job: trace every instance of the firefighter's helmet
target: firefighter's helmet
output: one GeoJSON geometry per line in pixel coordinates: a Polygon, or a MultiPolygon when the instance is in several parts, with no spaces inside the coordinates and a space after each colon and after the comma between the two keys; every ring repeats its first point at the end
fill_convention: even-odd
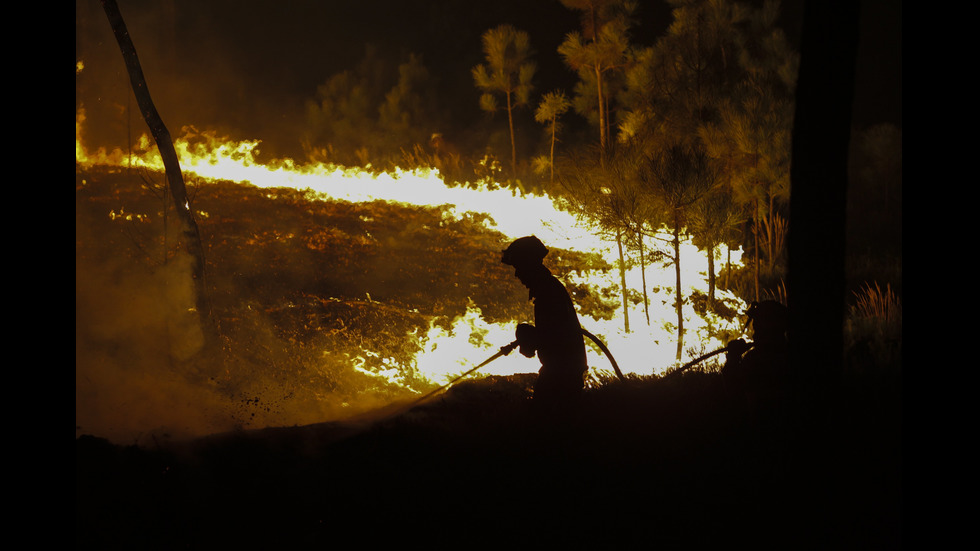
{"type": "Polygon", "coordinates": [[[501,262],[508,265],[515,266],[533,264],[540,264],[545,256],[548,254],[548,250],[538,238],[532,235],[520,238],[511,243],[503,252],[501,262]]]}

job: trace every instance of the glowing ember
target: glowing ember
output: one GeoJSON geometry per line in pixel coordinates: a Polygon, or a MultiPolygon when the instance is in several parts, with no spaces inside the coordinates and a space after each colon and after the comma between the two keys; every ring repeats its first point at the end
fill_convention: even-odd
{"type": "MultiPolygon", "coordinates": [[[[596,237],[596,232],[571,214],[560,209],[549,196],[522,195],[482,183],[448,188],[435,169],[399,170],[384,172],[319,163],[297,164],[289,159],[262,164],[255,159],[260,141],[224,141],[212,133],[186,129],[186,134],[175,143],[183,172],[205,179],[217,179],[247,183],[263,188],[286,187],[312,191],[319,199],[361,202],[378,200],[421,206],[454,205],[448,212],[460,218],[466,212],[488,213],[492,228],[512,238],[534,234],[551,248],[598,253],[614,266],[618,261],[615,243],[596,237]]],[[[582,326],[605,341],[625,373],[654,374],[677,364],[673,268],[647,266],[646,278],[650,304],[650,325],[646,324],[642,304],[633,305],[629,314],[633,321],[630,334],[624,332],[622,319],[598,320],[581,315],[582,326]]],[[[383,359],[384,370],[367,371],[364,358],[352,358],[353,368],[401,385],[406,368],[414,370],[433,382],[440,384],[473,367],[513,340],[517,320],[505,325],[485,323],[478,308],[472,308],[454,321],[451,332],[432,326],[426,335],[413,336],[425,347],[412,366],[398,366],[393,359],[383,359]]],[[[121,150],[88,152],[82,144],[81,133],[85,117],[82,110],[76,116],[76,162],[80,165],[138,166],[163,171],[163,162],[144,134],[135,152],[127,156],[121,150]]],[[[688,303],[684,308],[685,341],[688,348],[680,364],[725,344],[709,337],[709,323],[713,329],[738,330],[731,321],[701,319],[688,303]]],[[[688,242],[682,243],[683,295],[689,297],[693,289],[706,293],[707,258],[688,242]]],[[[514,354],[499,359],[481,370],[483,374],[508,374],[537,371],[537,360],[514,354]]],[[[568,276],[580,282],[607,288],[619,288],[618,273],[587,273],[568,276]]],[[[612,370],[606,358],[589,345],[589,364],[595,369],[612,370]]],[[[627,274],[627,287],[642,290],[640,267],[633,267],[627,274]]],[[[731,293],[716,289],[719,298],[740,303],[731,293]]],[[[740,263],[740,251],[731,251],[732,262],[740,263]]],[[[364,351],[365,356],[377,354],[371,351],[364,351]]]]}

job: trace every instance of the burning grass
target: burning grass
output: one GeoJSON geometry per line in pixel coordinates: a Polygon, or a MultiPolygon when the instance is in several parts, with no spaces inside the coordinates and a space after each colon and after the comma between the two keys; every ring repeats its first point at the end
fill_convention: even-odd
{"type": "MultiPolygon", "coordinates": [[[[188,181],[205,248],[210,297],[223,348],[220,357],[195,357],[202,340],[194,327],[186,263],[174,222],[168,220],[161,174],[88,169],[76,177],[76,432],[91,433],[125,442],[160,434],[192,436],[230,429],[312,423],[342,417],[431,390],[444,382],[416,360],[422,352],[437,346],[430,339],[460,331],[458,321],[476,312],[481,323],[492,324],[533,317],[527,304],[513,299],[527,294],[508,271],[499,269],[499,253],[509,238],[487,227],[485,215],[457,215],[446,206],[417,207],[379,201],[359,203],[325,201],[311,192],[286,188],[264,189],[238,184],[188,181]]],[[[578,283],[573,290],[580,307],[600,318],[612,310],[613,291],[578,283]]],[[[602,259],[578,252],[555,251],[556,273],[610,268],[602,259]]],[[[470,322],[465,329],[478,354],[504,344],[470,322]]]]}

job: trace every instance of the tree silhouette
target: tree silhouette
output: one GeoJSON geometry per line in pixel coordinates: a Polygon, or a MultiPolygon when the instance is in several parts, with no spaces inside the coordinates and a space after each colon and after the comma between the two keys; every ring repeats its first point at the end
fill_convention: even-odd
{"type": "MultiPolygon", "coordinates": [[[[780,30],[775,26],[779,6],[771,2],[758,10],[725,0],[674,2],[673,22],[655,46],[638,52],[627,76],[623,101],[628,108],[620,123],[620,140],[636,140],[658,147],[673,143],[690,151],[703,150],[710,160],[710,170],[716,177],[711,187],[729,187],[728,195],[751,212],[756,243],[755,253],[766,250],[769,270],[774,270],[785,234],[785,220],[779,215],[781,203],[789,197],[789,138],[792,118],[792,95],[796,72],[796,59],[780,30]]],[[[698,244],[708,247],[709,265],[713,262],[714,239],[698,239],[698,244]]],[[[756,299],[759,298],[759,260],[755,262],[756,299]]],[[[720,211],[716,214],[726,219],[730,214],[720,211]]],[[[703,205],[702,214],[706,215],[710,205],[703,205]]],[[[714,231],[709,224],[701,226],[707,231],[714,231]]]]}
{"type": "Polygon", "coordinates": [[[213,320],[205,276],[206,272],[206,263],[198,225],[190,209],[186,188],[179,162],[170,134],[152,100],[134,44],[115,0],[102,0],[103,7],[124,59],[138,105],[156,143],[164,164],[169,187],[184,239],[184,246],[191,259],[191,277],[193,281],[196,312],[199,317],[207,351],[214,351],[218,345],[217,329],[213,320]]]}
{"type": "Polygon", "coordinates": [[[755,299],[760,300],[760,285],[761,253],[765,252],[767,273],[774,273],[785,242],[785,209],[790,190],[790,148],[793,113],[793,97],[798,67],[798,56],[791,50],[781,29],[776,26],[778,4],[768,1],[761,9],[746,11],[737,36],[739,75],[726,96],[721,98],[717,119],[702,126],[701,134],[711,155],[723,165],[727,182],[732,188],[734,199],[747,208],[751,214],[754,242],[753,253],[755,299]]]}
{"type": "Polygon", "coordinates": [[[432,129],[438,127],[441,117],[434,97],[430,94],[432,79],[420,56],[411,53],[407,60],[398,66],[398,80],[385,95],[384,100],[378,109],[379,130],[389,138],[389,144],[401,148],[429,142],[432,134],[432,129]]]}
{"type": "Polygon", "coordinates": [[[792,152],[788,281],[792,366],[804,380],[803,387],[818,406],[826,406],[823,400],[841,377],[843,341],[844,265],[848,150],[851,132],[859,15],[859,6],[855,3],[830,4],[818,2],[807,2],[804,10],[800,65],[794,116],[792,152]]]}
{"type": "MultiPolygon", "coordinates": [[[[722,183],[718,164],[709,154],[701,130],[719,119],[719,105],[738,74],[736,59],[738,38],[737,29],[745,14],[736,4],[724,1],[711,2],[675,2],[674,19],[667,32],[654,46],[636,51],[626,75],[622,101],[627,110],[619,124],[619,143],[635,151],[638,159],[635,177],[641,184],[643,200],[650,205],[650,229],[657,230],[664,226],[669,231],[676,279],[675,301],[678,323],[678,361],[683,353],[683,332],[680,243],[683,237],[690,234],[703,209],[699,210],[696,204],[722,183]]],[[[706,253],[713,258],[713,242],[706,253]]]]}
{"type": "Polygon", "coordinates": [[[705,151],[697,143],[689,144],[674,144],[662,149],[656,149],[648,146],[642,147],[636,177],[643,187],[646,200],[653,204],[648,212],[660,214],[659,220],[655,219],[653,227],[665,226],[671,234],[672,260],[675,273],[675,309],[677,317],[677,331],[678,337],[676,355],[678,361],[682,358],[684,329],[683,316],[684,297],[682,291],[682,262],[680,250],[682,235],[689,226],[693,210],[715,185],[716,177],[712,164],[705,151]]]}
{"type": "Polygon", "coordinates": [[[692,207],[689,218],[689,228],[693,237],[693,243],[706,252],[708,261],[708,305],[710,309],[714,305],[717,276],[717,269],[715,265],[715,252],[720,244],[735,242],[739,229],[745,218],[744,209],[732,199],[731,189],[727,186],[714,186],[705,196],[692,207]]]}
{"type": "Polygon", "coordinates": [[[581,82],[576,86],[577,97],[593,100],[577,104],[577,110],[588,117],[590,102],[598,114],[596,121],[600,135],[599,144],[604,155],[607,151],[611,126],[609,112],[610,95],[606,89],[607,73],[612,70],[625,68],[628,62],[630,49],[628,31],[632,23],[632,17],[636,4],[628,0],[562,0],[565,6],[581,12],[582,32],[570,32],[558,49],[566,64],[578,73],[581,82]]]}
{"type": "Polygon", "coordinates": [[[441,118],[438,107],[431,94],[432,79],[420,56],[411,53],[397,67],[381,56],[377,48],[368,45],[364,56],[355,68],[331,75],[317,90],[315,99],[306,103],[306,128],[304,140],[308,155],[315,160],[365,165],[369,163],[376,165],[399,158],[402,150],[428,142],[434,128],[438,126],[441,118]]]}
{"type": "Polygon", "coordinates": [[[483,110],[492,113],[498,109],[496,95],[503,95],[506,101],[511,145],[511,164],[513,177],[517,177],[516,143],[513,119],[513,109],[528,104],[533,87],[532,81],[537,66],[529,59],[532,54],[529,36],[526,32],[517,30],[512,25],[502,25],[484,32],[482,39],[483,51],[487,62],[473,68],[472,73],[476,86],[483,91],[480,100],[480,105],[483,110]]]}
{"type": "Polygon", "coordinates": [[[558,177],[565,198],[579,214],[598,224],[600,235],[615,238],[619,255],[618,269],[620,273],[624,326],[626,332],[630,332],[628,301],[628,289],[626,283],[626,262],[624,252],[624,238],[631,234],[638,220],[645,220],[645,215],[638,211],[647,205],[638,199],[638,191],[632,178],[633,170],[628,164],[633,158],[623,152],[606,159],[598,144],[578,148],[560,157],[560,171],[558,177]]]}
{"type": "Polygon", "coordinates": [[[546,94],[542,99],[535,114],[535,120],[540,123],[546,124],[547,131],[550,135],[550,164],[551,184],[555,181],[554,165],[555,149],[559,127],[558,119],[562,115],[571,107],[571,103],[562,91],[557,91],[546,94]]]}

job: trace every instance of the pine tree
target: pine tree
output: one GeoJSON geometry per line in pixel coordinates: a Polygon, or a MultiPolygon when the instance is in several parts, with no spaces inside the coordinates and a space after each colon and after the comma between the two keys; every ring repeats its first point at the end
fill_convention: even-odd
{"type": "Polygon", "coordinates": [[[551,183],[553,184],[555,180],[554,166],[555,152],[555,147],[557,140],[557,136],[560,124],[558,120],[571,106],[571,103],[564,93],[560,91],[547,93],[542,99],[535,114],[535,120],[540,123],[546,124],[547,131],[550,135],[550,163],[551,183]]]}
{"type": "Polygon", "coordinates": [[[753,267],[756,301],[760,298],[760,273],[764,254],[767,273],[775,273],[785,239],[786,222],[784,214],[790,191],[790,149],[793,112],[793,95],[799,58],[790,48],[782,31],[777,26],[778,2],[767,2],[762,9],[747,12],[738,39],[738,64],[740,76],[720,105],[718,119],[703,127],[700,132],[713,157],[724,164],[734,198],[751,213],[754,247],[753,267]]]}
{"type": "Polygon", "coordinates": [[[533,87],[532,80],[537,67],[530,59],[532,52],[529,35],[509,25],[502,25],[485,32],[482,38],[483,47],[486,63],[473,68],[472,73],[476,86],[483,91],[480,100],[480,105],[483,110],[493,113],[498,109],[496,95],[504,95],[508,118],[511,146],[511,158],[512,176],[517,178],[517,164],[516,143],[513,118],[513,109],[528,104],[533,87]]]}
{"type": "Polygon", "coordinates": [[[578,73],[580,81],[576,87],[576,110],[588,118],[592,112],[597,114],[594,121],[599,131],[599,144],[603,154],[607,153],[611,125],[610,108],[612,94],[606,89],[610,71],[625,69],[630,58],[629,30],[633,23],[632,18],[637,4],[629,0],[562,0],[565,6],[581,12],[582,32],[570,32],[558,49],[567,65],[578,73]]]}
{"type": "Polygon", "coordinates": [[[669,232],[676,283],[675,298],[678,332],[677,359],[682,358],[684,333],[683,318],[684,297],[682,293],[680,243],[692,230],[699,203],[721,184],[719,165],[710,155],[701,134],[702,129],[719,119],[718,106],[737,74],[737,28],[744,16],[738,5],[723,1],[677,1],[673,13],[674,21],[655,46],[636,52],[633,64],[627,73],[622,98],[628,110],[619,124],[619,141],[637,151],[640,162],[636,177],[643,188],[643,200],[650,205],[650,227],[658,229],[664,227],[669,232]]]}

